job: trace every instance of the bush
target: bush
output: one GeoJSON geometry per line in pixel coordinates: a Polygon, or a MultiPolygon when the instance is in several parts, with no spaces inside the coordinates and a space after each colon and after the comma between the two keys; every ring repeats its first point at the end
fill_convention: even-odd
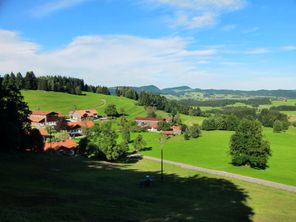
{"type": "Polygon", "coordinates": [[[277,120],[276,120],[273,125],[273,132],[278,133],[280,133],[283,129],[283,125],[281,121],[277,120]]]}
{"type": "Polygon", "coordinates": [[[193,124],[189,129],[190,137],[193,138],[197,138],[201,136],[201,130],[199,125],[197,124],[193,124]]]}
{"type": "Polygon", "coordinates": [[[160,131],[166,131],[172,129],[170,128],[171,126],[168,122],[164,121],[159,121],[157,125],[157,129],[160,131]]]}
{"type": "Polygon", "coordinates": [[[205,130],[209,131],[210,130],[216,130],[216,125],[215,118],[211,117],[210,118],[204,119],[202,125],[202,129],[205,130]]]}

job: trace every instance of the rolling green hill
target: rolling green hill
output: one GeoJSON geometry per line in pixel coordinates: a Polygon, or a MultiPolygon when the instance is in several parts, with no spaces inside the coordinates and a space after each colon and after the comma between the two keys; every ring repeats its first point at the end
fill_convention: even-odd
{"type": "MultiPolygon", "coordinates": [[[[40,109],[40,110],[55,111],[63,113],[66,116],[70,110],[76,109],[84,109],[95,108],[100,115],[104,114],[104,110],[108,104],[115,104],[119,112],[122,107],[130,119],[140,116],[146,116],[146,112],[143,106],[137,106],[136,101],[123,97],[107,95],[85,92],[84,96],[75,95],[71,94],[56,92],[45,91],[35,90],[22,90],[21,92],[24,97],[25,102],[27,102],[31,110],[40,109]]],[[[184,123],[190,125],[194,123],[201,123],[203,119],[202,117],[193,117],[185,115],[181,115],[184,123]]],[[[157,115],[160,117],[166,117],[170,115],[165,112],[161,111],[157,111],[157,115]]]]}
{"type": "MultiPolygon", "coordinates": [[[[61,112],[65,115],[67,115],[69,111],[76,109],[86,109],[95,108],[100,115],[104,115],[104,110],[108,104],[115,104],[119,112],[122,107],[129,118],[133,118],[137,116],[145,116],[146,114],[144,107],[135,105],[136,101],[123,97],[112,96],[100,94],[85,92],[85,96],[81,96],[64,93],[56,92],[52,92],[36,90],[22,90],[22,94],[25,100],[28,104],[31,110],[37,109],[44,110],[61,112]]],[[[167,116],[168,114],[164,112],[159,111],[157,114],[161,116],[167,116]]]]}

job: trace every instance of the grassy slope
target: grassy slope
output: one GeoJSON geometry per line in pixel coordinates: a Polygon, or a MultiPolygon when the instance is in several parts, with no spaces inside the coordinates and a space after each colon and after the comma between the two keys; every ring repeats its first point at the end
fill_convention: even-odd
{"type": "Polygon", "coordinates": [[[165,183],[159,183],[159,164],[145,160],[132,164],[109,164],[102,162],[91,161],[80,158],[71,158],[40,154],[30,154],[6,155],[0,154],[0,194],[1,198],[0,205],[0,221],[20,221],[24,222],[47,221],[175,221],[213,221],[226,222],[248,221],[263,222],[282,221],[289,222],[296,221],[295,205],[296,201],[296,194],[231,179],[225,179],[205,174],[196,174],[196,172],[179,168],[174,166],[165,165],[165,183]],[[154,176],[157,180],[151,188],[138,188],[139,181],[147,174],[154,176]]]}
{"type": "MultiPolygon", "coordinates": [[[[104,110],[108,104],[115,104],[119,112],[122,107],[131,119],[137,116],[145,116],[146,113],[143,107],[135,105],[135,101],[127,98],[114,96],[110,96],[99,94],[85,92],[85,96],[70,95],[72,94],[55,92],[23,90],[22,93],[31,110],[38,109],[61,112],[66,115],[72,110],[76,107],[78,109],[96,108],[99,114],[104,114],[104,110]]],[[[168,114],[164,112],[158,111],[158,115],[163,116],[167,116],[168,114]]]]}
{"type": "MultiPolygon", "coordinates": [[[[80,96],[63,93],[42,91],[23,90],[22,93],[31,110],[37,109],[62,112],[63,114],[67,115],[69,111],[73,110],[75,106],[79,109],[95,108],[100,114],[104,114],[104,110],[107,104],[115,104],[118,110],[120,111],[120,108],[124,108],[125,111],[129,118],[134,118],[138,116],[146,116],[146,112],[144,109],[144,107],[135,105],[135,101],[124,97],[110,96],[99,94],[92,93],[88,93],[84,96],[80,96]]],[[[190,124],[197,123],[201,124],[203,117],[194,117],[182,115],[182,119],[185,124],[190,124]]],[[[157,115],[161,117],[166,117],[170,115],[165,112],[161,111],[157,111],[157,115]]]]}
{"type": "MultiPolygon", "coordinates": [[[[231,136],[233,132],[221,131],[203,131],[202,137],[198,139],[193,139],[185,142],[182,136],[177,136],[172,138],[167,141],[164,147],[164,155],[165,159],[172,160],[184,163],[215,169],[251,176],[292,185],[296,185],[296,160],[295,162],[296,152],[295,146],[296,142],[296,130],[294,127],[287,132],[278,134],[273,133],[271,129],[265,129],[264,131],[265,137],[270,143],[273,154],[268,163],[269,167],[265,170],[257,170],[246,167],[235,167],[230,164],[230,156],[228,156],[230,135],[231,136]]],[[[144,138],[148,143],[148,147],[152,147],[152,149],[144,152],[142,154],[156,157],[160,157],[159,144],[159,134],[155,133],[145,133],[144,138]]]]}

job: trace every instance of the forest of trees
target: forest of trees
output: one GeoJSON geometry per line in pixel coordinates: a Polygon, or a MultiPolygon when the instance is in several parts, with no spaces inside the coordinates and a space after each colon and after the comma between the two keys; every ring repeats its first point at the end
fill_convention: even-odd
{"type": "Polygon", "coordinates": [[[149,107],[154,107],[158,110],[162,110],[169,113],[180,113],[188,115],[197,116],[201,116],[202,114],[201,110],[197,107],[195,108],[189,107],[191,106],[185,103],[185,102],[173,100],[169,100],[165,97],[158,94],[155,94],[150,92],[142,91],[139,93],[132,87],[117,87],[115,91],[116,95],[126,97],[135,100],[137,100],[137,104],[142,106],[149,107]]]}
{"type": "Polygon", "coordinates": [[[6,87],[13,86],[20,90],[22,89],[29,90],[43,90],[48,91],[63,92],[73,94],[82,95],[82,91],[104,94],[109,95],[110,93],[107,87],[101,86],[95,86],[84,84],[84,81],[81,79],[69,77],[59,76],[42,76],[36,77],[33,71],[29,71],[24,76],[19,72],[16,74],[12,73],[3,75],[2,85],[6,87]]]}
{"type": "Polygon", "coordinates": [[[228,99],[210,100],[202,100],[187,99],[181,100],[182,102],[187,104],[191,106],[206,106],[217,107],[221,107],[229,105],[232,105],[236,103],[242,103],[248,105],[254,106],[255,107],[261,105],[266,105],[271,104],[271,102],[270,98],[262,97],[258,97],[260,98],[239,99],[228,99]]]}
{"type": "Polygon", "coordinates": [[[273,106],[270,108],[271,110],[284,111],[296,111],[296,105],[293,106],[289,105],[282,105],[280,106],[273,106]]]}

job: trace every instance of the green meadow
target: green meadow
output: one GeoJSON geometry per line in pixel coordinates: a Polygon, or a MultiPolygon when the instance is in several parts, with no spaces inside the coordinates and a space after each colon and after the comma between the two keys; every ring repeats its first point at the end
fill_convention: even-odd
{"type": "MultiPolygon", "coordinates": [[[[234,166],[230,163],[229,148],[229,144],[230,138],[233,132],[225,131],[203,131],[201,137],[197,139],[193,139],[186,141],[184,140],[183,136],[176,136],[167,140],[164,146],[164,157],[165,159],[207,168],[220,170],[264,179],[291,185],[296,185],[296,133],[296,128],[290,128],[287,132],[279,133],[273,133],[271,129],[265,128],[264,131],[265,139],[269,141],[272,151],[272,156],[269,160],[267,169],[263,170],[254,169],[247,167],[238,167],[234,166]]],[[[159,140],[160,134],[156,133],[144,133],[143,135],[149,148],[142,152],[145,155],[156,157],[160,157],[160,145],[159,140]]]]}
{"type": "Polygon", "coordinates": [[[165,164],[164,182],[160,183],[159,163],[146,160],[134,161],[122,163],[109,163],[76,157],[55,156],[49,153],[25,153],[14,155],[0,154],[0,177],[5,179],[0,180],[0,221],[23,222],[45,222],[58,221],[62,222],[85,221],[142,221],[146,222],[157,221],[196,221],[235,222],[239,221],[250,222],[265,222],[280,221],[291,222],[296,221],[296,194],[254,184],[201,173],[165,164]],[[154,182],[150,187],[140,188],[139,184],[147,175],[154,177],[154,182]]]}
{"type": "MultiPolygon", "coordinates": [[[[89,109],[94,108],[98,111],[99,115],[104,115],[104,110],[108,104],[115,104],[119,112],[123,108],[125,112],[128,116],[128,118],[134,118],[138,116],[145,116],[146,114],[145,108],[141,106],[137,106],[135,101],[124,97],[113,96],[93,93],[84,92],[85,95],[81,95],[81,96],[64,93],[56,92],[52,92],[37,90],[22,90],[21,92],[25,100],[28,104],[31,110],[40,109],[40,110],[55,111],[60,112],[66,115],[72,110],[77,109],[89,109]]],[[[167,113],[161,111],[157,111],[157,114],[164,117],[168,115],[167,113]]]]}
{"type": "MultiPolygon", "coordinates": [[[[230,157],[228,153],[229,149],[229,140],[233,132],[221,131],[203,131],[202,137],[196,139],[192,139],[188,141],[184,141],[183,136],[176,136],[169,139],[164,146],[165,154],[165,159],[171,160],[194,165],[214,169],[260,178],[292,185],[296,185],[296,128],[290,128],[287,132],[279,133],[273,133],[271,129],[265,128],[264,133],[265,137],[270,143],[272,151],[272,156],[269,160],[267,170],[257,170],[246,167],[235,167],[230,164],[230,157]]],[[[115,104],[119,110],[123,107],[129,118],[134,118],[137,116],[145,116],[146,112],[142,106],[136,106],[135,101],[123,97],[100,95],[102,94],[88,93],[84,96],[80,96],[63,93],[40,91],[22,91],[26,102],[29,104],[30,109],[39,109],[53,111],[58,111],[66,114],[75,107],[78,109],[95,108],[102,114],[107,104],[115,104]]],[[[142,133],[147,143],[147,148],[142,154],[156,157],[160,157],[159,133],[142,133]]],[[[203,117],[193,117],[185,115],[181,115],[182,121],[186,124],[190,125],[194,123],[202,123],[203,117]]],[[[164,117],[169,115],[167,113],[161,111],[157,114],[164,117]]]]}

